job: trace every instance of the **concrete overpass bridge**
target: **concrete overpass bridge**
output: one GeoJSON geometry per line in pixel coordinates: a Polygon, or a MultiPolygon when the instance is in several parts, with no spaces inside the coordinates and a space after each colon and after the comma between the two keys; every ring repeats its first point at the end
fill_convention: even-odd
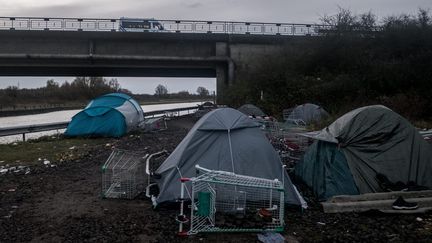
{"type": "Polygon", "coordinates": [[[130,77],[215,77],[217,81],[218,103],[225,103],[224,92],[241,74],[254,68],[255,60],[269,57],[311,37],[319,34],[319,30],[328,26],[300,24],[256,23],[161,20],[166,32],[119,32],[119,20],[103,19],[68,19],[0,17],[0,76],[107,76],[130,77]]]}

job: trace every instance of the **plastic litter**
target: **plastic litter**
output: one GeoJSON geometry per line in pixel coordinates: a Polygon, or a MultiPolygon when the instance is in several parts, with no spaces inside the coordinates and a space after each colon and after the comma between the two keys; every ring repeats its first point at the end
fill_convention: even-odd
{"type": "Polygon", "coordinates": [[[285,242],[285,239],[281,234],[272,232],[268,232],[261,234],[257,234],[258,238],[259,241],[265,243],[281,243],[285,242]]]}

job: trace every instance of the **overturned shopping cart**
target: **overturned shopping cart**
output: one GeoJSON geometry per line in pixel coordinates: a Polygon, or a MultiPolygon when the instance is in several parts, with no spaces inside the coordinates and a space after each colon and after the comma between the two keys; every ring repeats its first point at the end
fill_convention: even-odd
{"type": "Polygon", "coordinates": [[[279,232],[283,231],[284,225],[284,187],[283,182],[276,179],[272,180],[235,174],[230,172],[210,170],[197,166],[199,174],[196,178],[181,178],[181,204],[180,213],[177,220],[180,224],[179,229],[179,235],[187,235],[206,232],[255,232],[270,231],[279,232]],[[190,211],[190,218],[184,212],[185,201],[190,200],[184,196],[186,189],[190,197],[191,204],[190,211]],[[187,224],[191,227],[188,231],[184,230],[187,224]],[[190,187],[185,183],[192,183],[190,187]],[[191,187],[191,192],[187,189],[191,187]]]}

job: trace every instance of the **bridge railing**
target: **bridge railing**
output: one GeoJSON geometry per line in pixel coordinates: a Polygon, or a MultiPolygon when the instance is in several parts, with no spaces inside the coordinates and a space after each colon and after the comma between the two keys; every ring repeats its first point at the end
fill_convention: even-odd
{"type": "Polygon", "coordinates": [[[320,30],[332,28],[330,26],[311,24],[298,24],[276,23],[267,23],[245,22],[233,22],[211,21],[191,21],[169,20],[159,20],[165,29],[171,32],[182,33],[211,33],[234,34],[270,35],[298,35],[302,36],[309,35],[320,35],[320,30]]]}
{"type": "Polygon", "coordinates": [[[118,31],[118,20],[114,19],[100,19],[78,18],[39,18],[17,17],[0,17],[0,30],[40,30],[63,31],[118,31]]]}
{"type": "MultiPolygon", "coordinates": [[[[314,35],[319,35],[325,30],[333,29],[328,25],[306,24],[282,23],[235,22],[215,21],[172,20],[158,20],[163,26],[166,32],[173,33],[211,33],[234,34],[269,35],[293,35],[297,36],[314,35]]],[[[119,31],[120,19],[103,19],[81,18],[44,18],[22,17],[0,17],[0,30],[34,30],[57,31],[119,31]]]]}

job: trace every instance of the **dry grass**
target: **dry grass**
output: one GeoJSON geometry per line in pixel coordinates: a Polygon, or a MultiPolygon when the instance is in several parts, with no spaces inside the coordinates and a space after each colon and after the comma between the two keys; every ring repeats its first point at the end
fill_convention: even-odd
{"type": "Polygon", "coordinates": [[[36,140],[31,140],[28,142],[21,142],[10,144],[0,144],[0,165],[24,165],[26,166],[39,164],[43,163],[44,159],[54,162],[67,160],[70,156],[76,158],[85,155],[88,150],[97,146],[105,146],[105,144],[109,143],[110,139],[106,138],[58,138],[46,137],[36,140]]]}

